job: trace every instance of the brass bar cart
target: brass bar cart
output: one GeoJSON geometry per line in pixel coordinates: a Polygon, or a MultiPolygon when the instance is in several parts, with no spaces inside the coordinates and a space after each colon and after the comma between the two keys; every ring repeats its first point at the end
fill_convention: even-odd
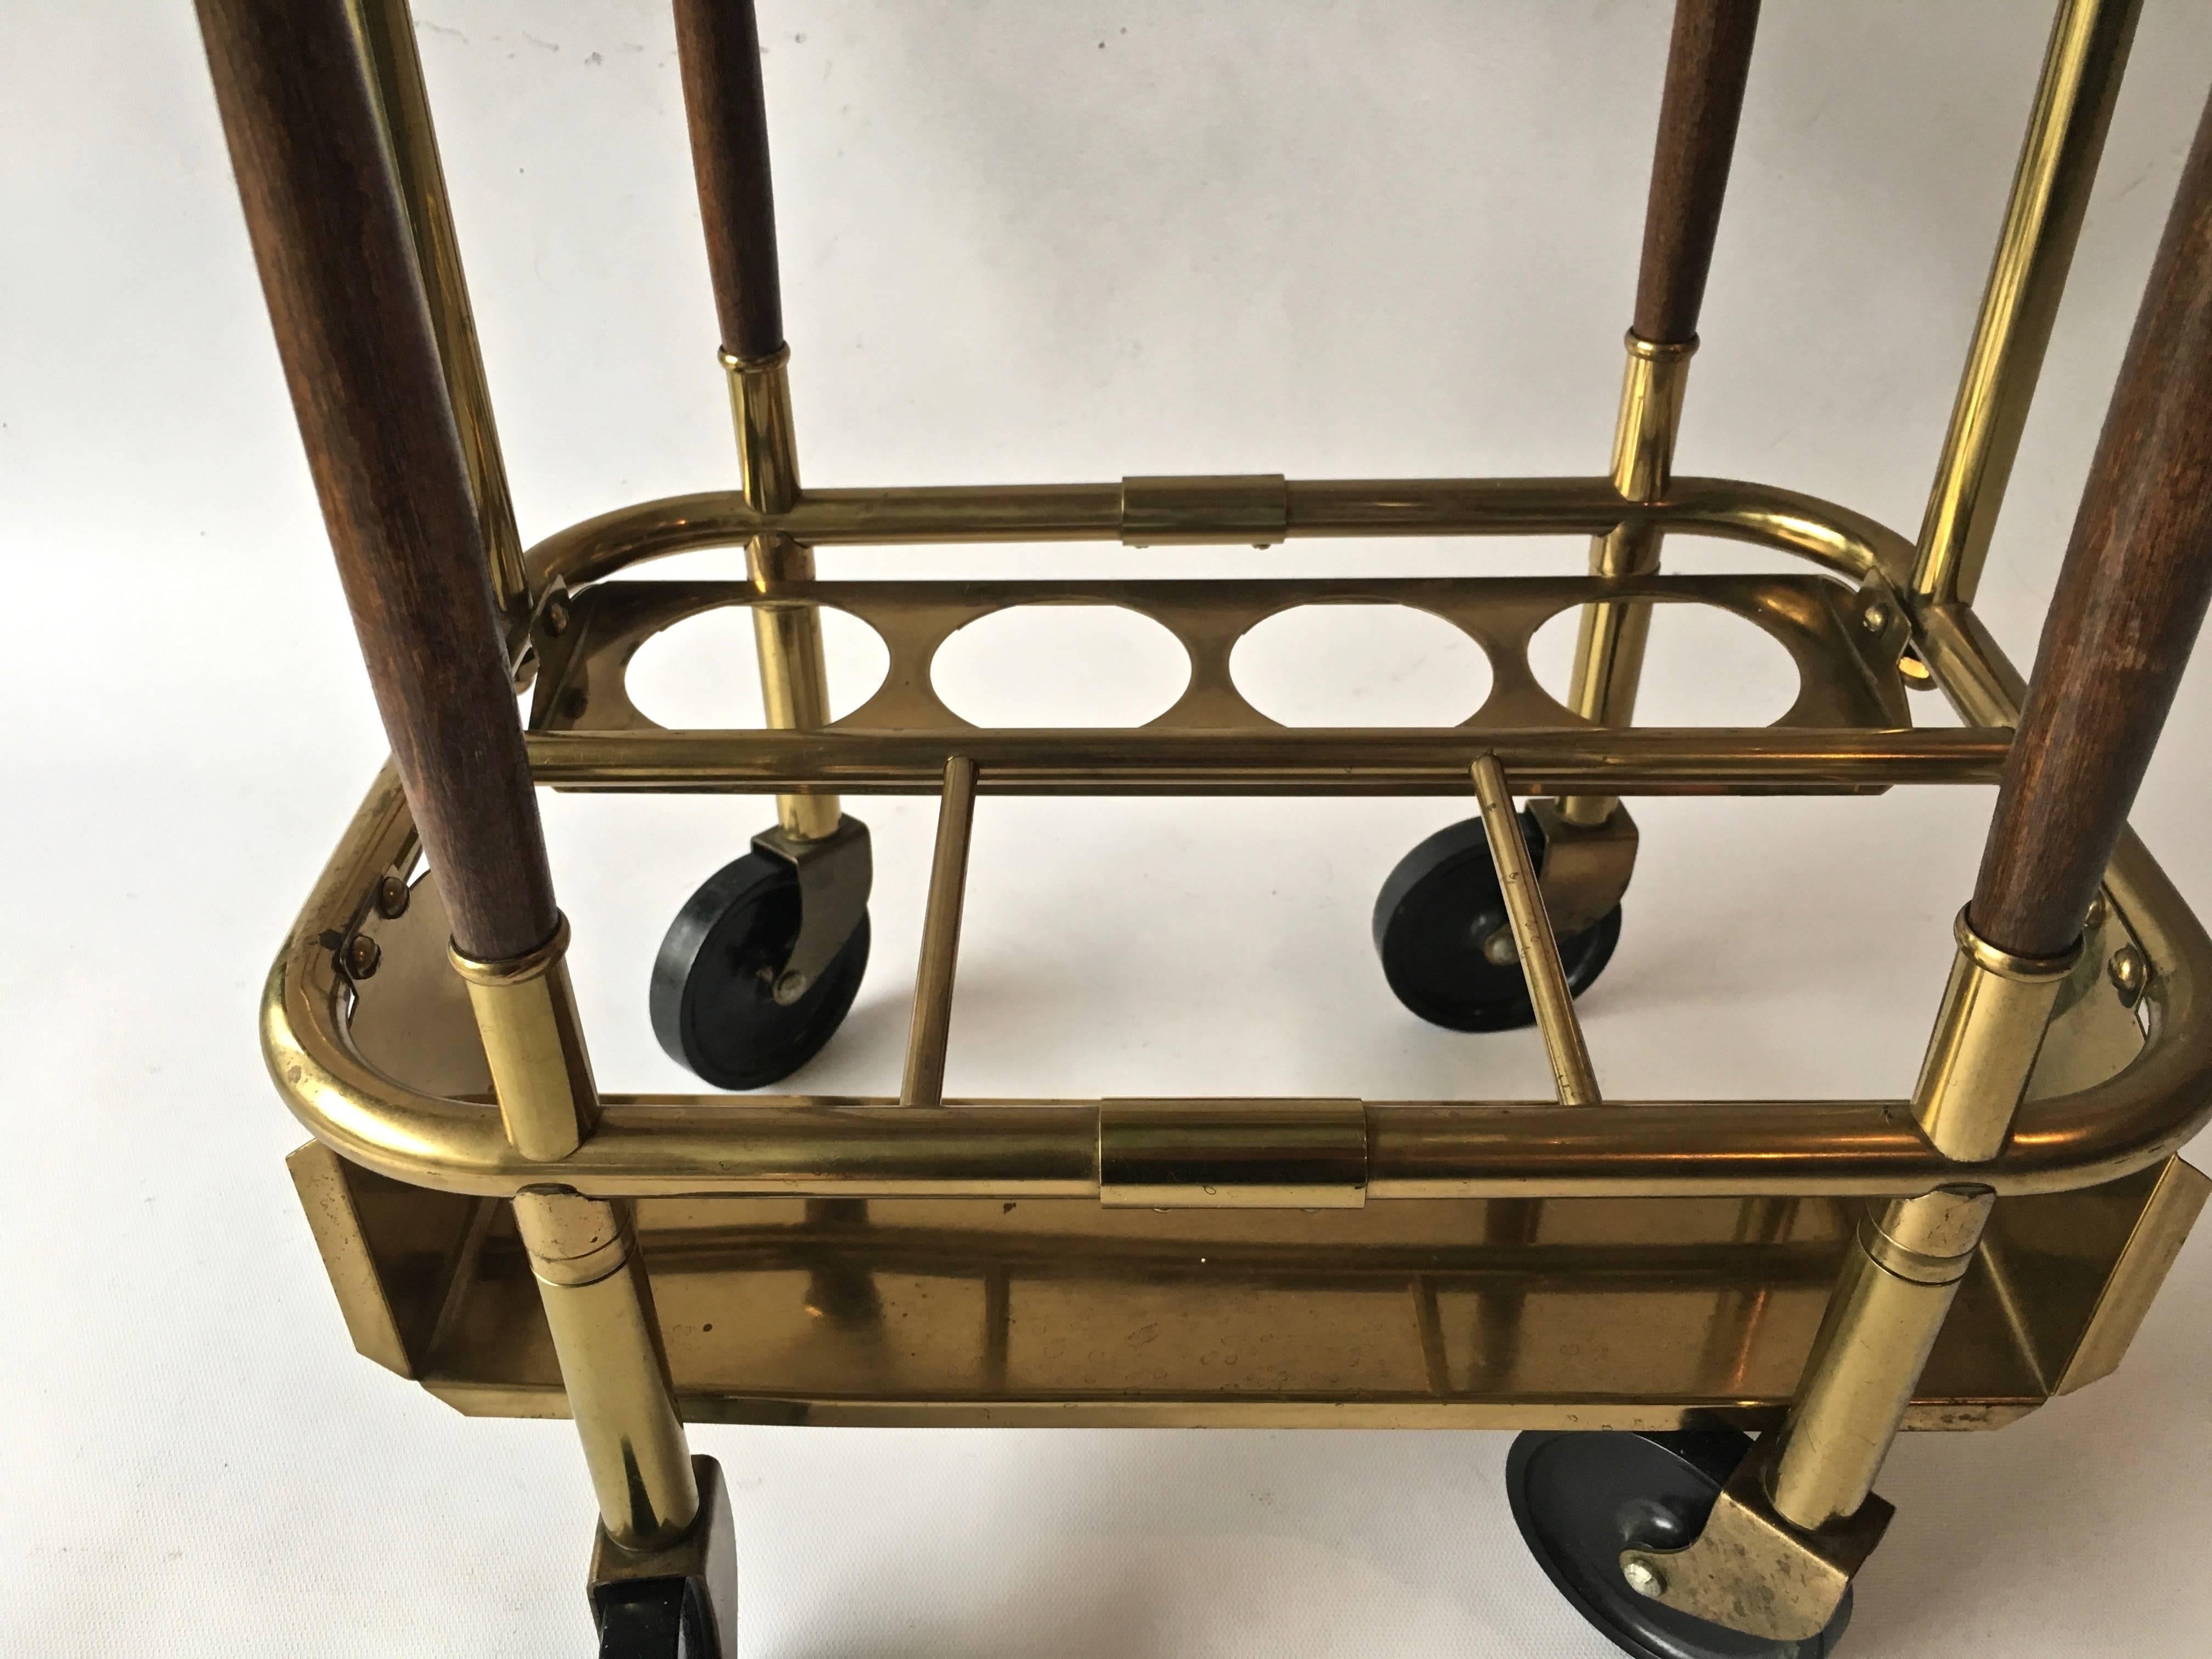
{"type": "Polygon", "coordinates": [[[1508,1485],[1523,1535],[1563,1594],[1625,1651],[1648,1656],[1826,1654],[1891,1511],[1873,1487],[1896,1431],[1996,1427],[2114,1369],[2209,1191],[2177,1152],[2212,1112],[2212,940],[2124,822],[2212,590],[2212,112],[2196,139],[2116,392],[2031,681],[2024,684],[1970,609],[2117,94],[2138,0],[2062,0],[1936,482],[1917,544],[1843,507],[1761,483],[1675,476],[1673,453],[1757,22],[1757,0],[1679,0],[1611,471],[1589,478],[1328,480],[1192,475],[1069,485],[816,489],[799,477],[752,0],[676,0],[679,57],[738,443],[738,488],[631,506],[520,546],[404,0],[198,0],[210,65],[284,367],[392,754],[307,902],[266,982],[260,1037],[280,1093],[313,1138],[290,1166],[356,1346],[465,1413],[574,1419],[601,1507],[588,1589],[604,1655],[736,1654],[736,1559],[727,1491],[684,1422],[1513,1427],[1508,1485]],[[1390,986],[1415,1013],[1468,1032],[1535,1026],[1557,1080],[1553,1100],[948,1100],[943,1092],[971,829],[980,797],[1019,793],[1465,795],[1474,814],[1408,854],[1382,890],[1374,937],[1390,986]],[[1613,1100],[1574,1005],[1612,953],[1638,841],[1625,801],[1665,793],[1841,793],[1995,781],[2000,795],[1918,1085],[1908,1100],[1613,1100]],[[656,1035],[718,1092],[673,1097],[602,1091],[586,1054],[536,790],[773,793],[776,818],[675,918],[648,999],[656,1035]],[[1534,578],[821,581],[815,548],[984,542],[1188,544],[1535,534],[1589,538],[1587,574],[1534,578]],[[1247,629],[1296,604],[1411,605],[1464,629],[1494,666],[1486,705],[1451,729],[1286,730],[1243,700],[1228,660],[1247,629]],[[978,729],[938,699],[931,659],[953,631],[1008,607],[1074,601],[1129,607],[1171,629],[1189,653],[1189,684],[1168,712],[1134,731],[978,729]],[[900,1097],[836,1100],[771,1091],[833,1036],[867,965],[871,842],[846,798],[933,793],[942,803],[900,1097]],[[1653,606],[1717,605],[1778,639],[1801,672],[1796,703],[1765,729],[1662,729],[1630,722],[1653,606]],[[665,731],[624,690],[639,646],[686,617],[735,606],[753,617],[769,730],[665,731]],[[818,612],[857,615],[890,648],[882,689],[831,719],[818,612]],[[1732,538],[1803,562],[1767,575],[1666,574],[1668,533],[1732,538]],[[625,581],[639,561],[710,545],[745,549],[744,581],[625,581]],[[1582,624],[1570,695],[1545,693],[1526,661],[1535,629],[1571,608],[1582,624]],[[1964,726],[1916,728],[1912,690],[1943,692],[1964,726]]]}

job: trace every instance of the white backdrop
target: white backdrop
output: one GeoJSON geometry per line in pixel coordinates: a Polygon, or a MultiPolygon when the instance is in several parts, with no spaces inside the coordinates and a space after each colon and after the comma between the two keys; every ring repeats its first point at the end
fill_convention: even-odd
{"type": "MultiPolygon", "coordinates": [[[[140,0],[14,0],[0,71],[0,507],[11,595],[0,1012],[12,1209],[0,1398],[0,1650],[25,1654],[585,1654],[589,1492],[565,1425],[469,1422],[352,1355],[279,1160],[299,1137],[260,1071],[252,1006],[270,955],[382,751],[277,371],[187,7],[140,0]]],[[[1668,21],[1661,2],[763,0],[790,338],[806,477],[816,483],[1054,480],[1177,471],[1337,475],[1597,472],[1607,453],[1668,21]]],[[[738,1489],[747,1656],[1600,1654],[1523,1553],[1499,1491],[1505,1436],[704,1430],[738,1489]]],[[[1536,1093],[1546,1078],[1534,1036],[1461,1039],[1417,1024],[1386,993],[1364,935],[1374,891],[1399,852],[1463,811],[1453,802],[990,802],[981,812],[950,1087],[963,1092],[1536,1093]]],[[[1770,5],[1690,395],[1683,469],[1771,479],[1916,527],[2048,22],[2033,0],[1827,5],[1770,5]]],[[[526,539],[623,501],[732,481],[726,420],[665,7],[632,0],[419,0],[421,33],[526,539]]],[[[1844,802],[1653,802],[1620,953],[1585,1011],[1610,1093],[1901,1094],[1911,1084],[1989,804],[1963,790],[1844,802]]],[[[2118,1376],[1996,1436],[1910,1439],[1883,1480],[1900,1518],[1862,1581],[1856,1656],[2196,1651],[2212,1610],[2212,1400],[2202,1387],[2212,1243],[2196,1241],[2118,1376]]],[[[1984,596],[1996,633],[2026,660],[2149,256],[2212,69],[2212,20],[2186,0],[2150,0],[1984,596]]],[[[561,800],[548,813],[600,1075],[614,1087],[683,1087],[643,1019],[650,952],[680,899],[765,818],[760,802],[561,800]]],[[[827,573],[1577,569],[1579,544],[1538,542],[1127,554],[1114,549],[837,554],[827,573]]],[[[1472,708],[1465,667],[1430,641],[1319,627],[1252,647],[1255,687],[1308,718],[1472,708]]],[[[931,826],[924,803],[877,800],[876,962],[847,1030],[800,1084],[826,1092],[895,1090],[931,826]]],[[[1150,685],[1146,649],[1085,635],[983,642],[947,673],[960,696],[1079,719],[1150,685]]],[[[2191,676],[2135,820],[2193,900],[2212,905],[2212,677],[2191,676]]],[[[1662,625],[1648,706],[1655,717],[1765,718],[1776,680],[1760,641],[1662,625]]],[[[668,708],[744,718],[743,640],[708,631],[641,671],[668,708]]],[[[1753,568],[1761,555],[1682,542],[1676,568],[1753,568]]]]}

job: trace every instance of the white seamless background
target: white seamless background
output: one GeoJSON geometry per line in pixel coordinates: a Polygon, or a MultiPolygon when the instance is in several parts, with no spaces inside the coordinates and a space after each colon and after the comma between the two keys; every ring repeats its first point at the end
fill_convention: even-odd
{"type": "MultiPolygon", "coordinates": [[[[0,1391],[0,1649],[15,1655],[583,1655],[590,1495],[564,1425],[467,1421],[352,1354],[279,1160],[299,1139],[260,1070],[252,1009],[270,953],[383,751],[277,370],[188,7],[146,0],[13,0],[0,69],[0,521],[9,593],[0,1021],[9,1220],[0,1391]]],[[[1183,470],[1328,476],[1595,473],[1607,455],[1668,18],[1662,1],[762,0],[793,380],[806,477],[817,483],[1048,481],[1183,470]]],[[[737,1491],[746,1655],[1600,1655],[1527,1558],[1502,1498],[1503,1434],[791,1431],[702,1427],[737,1491]]],[[[1419,1026],[1388,996],[1365,939],[1368,906],[1394,859],[1470,802],[988,802],[980,811],[950,1086],[963,1092],[1535,1093],[1546,1073],[1533,1036],[1471,1041],[1419,1026]]],[[[1917,526],[2049,23],[2038,0],[1768,6],[1680,447],[1685,471],[1766,478],[1917,526]]],[[[665,7],[637,0],[418,0],[420,33],[525,538],[626,501],[729,483],[733,468],[665,7]]],[[[1980,845],[1987,793],[1925,791],[1855,801],[1655,801],[1620,955],[1585,1012],[1613,1094],[1898,1095],[1909,1086],[1980,845]]],[[[2202,1384],[2212,1244],[2196,1241],[2118,1376],[1997,1435],[1908,1438],[1883,1479],[1900,1516],[1862,1581],[1850,1654],[2195,1652],[2212,1610],[2212,1399],[2202,1384]]],[[[2212,66],[2212,20],[2190,0],[2150,0],[1983,595],[1998,637],[2030,655],[2116,364],[2212,66]]],[[[652,949],[676,905],[767,816],[762,802],[548,799],[549,827],[601,1077],[635,1088],[683,1086],[645,1026],[652,949]]],[[[827,574],[1574,570],[1579,544],[1537,541],[1126,552],[1107,548],[836,552],[827,574]]],[[[823,1093],[895,1089],[931,833],[927,803],[874,799],[876,960],[847,1030],[802,1080],[823,1093]]],[[[1299,625],[1239,664],[1290,706],[1361,711],[1449,704],[1468,682],[1426,635],[1299,625]]],[[[1079,628],[1062,643],[980,639],[961,671],[973,696],[1060,720],[1146,689],[1149,659],[1079,628]]],[[[2212,678],[2191,675],[2135,819],[2186,894],[2212,905],[2212,678]]],[[[1662,625],[1648,706],[1711,720],[1771,701],[1773,666],[1756,637],[1662,625]]],[[[749,670],[737,631],[671,646],[657,684],[694,705],[743,707],[749,670]]],[[[1673,542],[1675,568],[1756,568],[1749,550],[1673,542]]]]}

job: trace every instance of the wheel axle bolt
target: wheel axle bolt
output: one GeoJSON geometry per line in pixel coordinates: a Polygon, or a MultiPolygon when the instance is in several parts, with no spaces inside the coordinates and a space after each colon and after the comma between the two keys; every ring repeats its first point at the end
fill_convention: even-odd
{"type": "Polygon", "coordinates": [[[1642,1559],[1632,1559],[1624,1564],[1621,1570],[1623,1577],[1631,1588],[1647,1597],[1658,1598],[1664,1595],[1667,1582],[1658,1571],[1642,1559]]]}
{"type": "Polygon", "coordinates": [[[773,1000],[780,1006],[790,1007],[804,996],[811,985],[810,978],[803,973],[787,971],[777,977],[772,988],[773,1000]]]}
{"type": "Polygon", "coordinates": [[[1512,965],[1520,959],[1517,945],[1510,927],[1498,928],[1484,939],[1481,949],[1484,957],[1492,963],[1501,967],[1512,965]]]}

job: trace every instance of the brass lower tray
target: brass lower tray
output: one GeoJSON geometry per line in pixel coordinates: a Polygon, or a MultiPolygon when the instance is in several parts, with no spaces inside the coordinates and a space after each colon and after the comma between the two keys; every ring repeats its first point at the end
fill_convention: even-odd
{"type": "MultiPolygon", "coordinates": [[[[1771,1426],[1785,1409],[1836,1279],[1856,1206],[1821,1198],[1434,1200],[1336,1212],[1116,1211],[1089,1200],[708,1199],[642,1200],[637,1221],[682,1413],[691,1420],[781,1424],[1560,1427],[1771,1426]]],[[[1923,1429],[1995,1428],[2116,1365],[2211,1183],[2178,1159],[2099,1188],[2005,1200],[1929,1362],[1905,1425],[1923,1429]]],[[[315,1142],[291,1161],[357,1348],[468,1414],[555,1417],[567,1411],[541,1304],[506,1203],[404,1186],[349,1164],[315,1142]]]]}

